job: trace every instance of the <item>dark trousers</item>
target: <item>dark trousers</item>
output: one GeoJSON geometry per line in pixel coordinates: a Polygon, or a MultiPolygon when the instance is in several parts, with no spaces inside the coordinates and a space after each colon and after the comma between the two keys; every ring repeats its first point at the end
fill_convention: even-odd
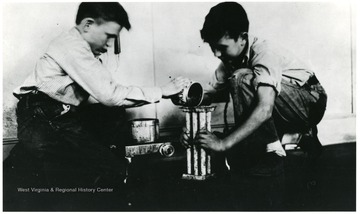
{"type": "Polygon", "coordinates": [[[327,101],[327,95],[324,89],[314,75],[306,84],[301,87],[297,85],[284,80],[281,83],[282,90],[275,101],[275,107],[273,112],[273,116],[278,134],[280,137],[285,133],[301,133],[302,137],[298,145],[302,150],[306,152],[310,161],[309,166],[313,165],[313,163],[320,155],[322,151],[322,146],[318,138],[318,134],[317,125],[323,117],[326,109],[327,101]]]}
{"type": "MultiPolygon", "coordinates": [[[[235,207],[240,203],[245,210],[260,210],[264,209],[275,210],[280,210],[281,208],[283,181],[283,158],[278,157],[275,153],[266,153],[266,145],[280,139],[285,132],[298,132],[306,134],[311,133],[312,144],[321,145],[317,138],[317,133],[316,126],[322,118],[325,112],[327,97],[323,88],[314,76],[303,86],[296,85],[283,80],[281,84],[281,91],[278,95],[275,101],[275,105],[272,117],[264,123],[240,144],[236,146],[227,152],[227,157],[230,167],[234,188],[232,191],[236,193],[235,189],[240,189],[236,192],[244,192],[248,197],[244,195],[238,200],[234,200],[235,207]],[[258,207],[252,206],[258,204],[258,207]]],[[[255,76],[251,69],[240,69],[235,71],[230,81],[230,91],[233,99],[235,120],[236,124],[239,125],[244,122],[251,113],[257,103],[256,96],[256,90],[253,83],[255,76]]]]}
{"type": "MultiPolygon", "coordinates": [[[[281,91],[276,98],[272,117],[261,126],[251,135],[245,140],[246,142],[242,145],[254,145],[250,142],[262,142],[269,143],[281,138],[284,133],[301,133],[315,139],[314,141],[318,141],[317,136],[317,130],[316,125],[320,122],[324,115],[326,109],[327,95],[325,91],[315,76],[312,76],[305,85],[301,86],[283,79],[281,83],[281,91]]],[[[240,69],[235,71],[233,76],[230,80],[230,91],[233,99],[235,120],[236,124],[240,124],[247,119],[256,104],[256,90],[253,82],[255,77],[251,69],[240,69]]]]}
{"type": "MultiPolygon", "coordinates": [[[[119,198],[123,199],[125,192],[124,184],[125,172],[124,147],[128,138],[125,134],[126,125],[125,110],[121,108],[112,108],[97,104],[84,107],[70,107],[70,111],[63,114],[63,104],[52,99],[41,93],[24,96],[20,99],[17,106],[18,137],[19,142],[11,152],[9,157],[4,163],[4,183],[13,184],[13,189],[8,189],[9,193],[16,192],[18,187],[50,188],[54,187],[65,188],[108,188],[113,189],[112,193],[104,196],[115,195],[119,198]],[[117,149],[111,152],[109,145],[116,145],[117,149]]],[[[70,194],[63,194],[65,198],[71,198],[76,200],[67,202],[76,204],[77,199],[90,196],[87,194],[70,194]]],[[[96,208],[95,204],[86,202],[84,206],[96,208]]],[[[117,204],[125,203],[120,200],[117,204]]]]}

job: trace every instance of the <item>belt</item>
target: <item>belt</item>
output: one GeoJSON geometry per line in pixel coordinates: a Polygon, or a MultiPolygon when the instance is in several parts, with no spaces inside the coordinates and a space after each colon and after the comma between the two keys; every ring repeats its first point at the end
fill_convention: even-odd
{"type": "Polygon", "coordinates": [[[69,111],[74,111],[78,108],[75,106],[63,103],[54,99],[50,97],[46,94],[40,91],[33,91],[27,94],[19,95],[17,97],[19,100],[19,102],[24,103],[22,104],[29,107],[34,106],[40,106],[44,105],[49,106],[49,105],[53,106],[57,106],[63,109],[64,110],[60,113],[63,114],[64,114],[69,111]]]}
{"type": "Polygon", "coordinates": [[[33,91],[26,94],[18,95],[17,94],[17,98],[20,100],[25,100],[30,103],[46,102],[56,102],[61,103],[50,97],[46,94],[40,91],[33,91]]]}

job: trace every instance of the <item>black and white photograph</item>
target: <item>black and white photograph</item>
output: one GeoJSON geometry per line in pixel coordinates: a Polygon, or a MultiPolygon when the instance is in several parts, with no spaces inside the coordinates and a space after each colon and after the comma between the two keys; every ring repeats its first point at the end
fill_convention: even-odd
{"type": "Polygon", "coordinates": [[[244,212],[252,211],[323,212],[356,211],[356,126],[357,10],[356,1],[239,1],[176,2],[155,1],[133,2],[128,1],[50,2],[1,1],[2,15],[2,99],[3,117],[2,212],[40,211],[55,212],[63,211],[80,212],[106,211],[117,212],[244,212]]]}

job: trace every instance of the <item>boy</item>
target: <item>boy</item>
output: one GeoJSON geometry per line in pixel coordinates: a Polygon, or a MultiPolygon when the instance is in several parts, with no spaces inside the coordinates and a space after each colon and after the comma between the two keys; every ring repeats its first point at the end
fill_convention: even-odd
{"type": "MultiPolygon", "coordinates": [[[[225,153],[229,165],[232,182],[231,196],[236,210],[274,210],[281,209],[283,178],[283,159],[286,155],[280,141],[284,133],[302,133],[303,137],[299,145],[308,152],[312,158],[317,158],[321,151],[321,145],[318,139],[316,126],[322,118],[326,107],[327,95],[315,76],[314,72],[304,63],[289,52],[279,46],[248,34],[249,22],[246,12],[240,4],[233,2],[224,2],[213,7],[207,15],[201,33],[202,40],[209,44],[215,56],[222,60],[215,72],[211,86],[212,90],[208,90],[204,99],[204,103],[211,103],[212,99],[216,94],[227,90],[231,93],[234,105],[235,128],[222,139],[212,133],[201,130],[197,135],[195,141],[202,147],[217,152],[225,153]]],[[[186,145],[189,136],[185,133],[183,137],[186,145]]]]}
{"type": "MultiPolygon", "coordinates": [[[[124,27],[128,31],[131,27],[126,11],[118,2],[86,2],[79,5],[76,21],[76,26],[54,39],[50,44],[46,52],[38,61],[34,70],[21,86],[14,90],[14,94],[19,100],[17,107],[18,137],[19,141],[4,164],[6,169],[4,182],[12,182],[22,186],[39,187],[78,188],[94,188],[101,187],[113,189],[112,193],[119,194],[121,199],[111,204],[112,206],[121,204],[125,204],[123,183],[125,175],[124,148],[129,137],[127,137],[125,108],[144,105],[158,102],[161,98],[165,98],[178,93],[189,83],[187,79],[180,77],[161,87],[147,87],[123,86],[116,83],[112,78],[110,73],[102,64],[98,57],[107,51],[110,46],[119,44],[119,33],[124,27]],[[117,144],[116,156],[110,149],[110,144],[117,144]],[[98,104],[88,104],[89,96],[98,104]]],[[[98,206],[89,201],[85,207],[98,206]]],[[[43,207],[50,206],[55,204],[42,203],[43,207]]],[[[78,204],[69,198],[68,203],[78,204]]]]}

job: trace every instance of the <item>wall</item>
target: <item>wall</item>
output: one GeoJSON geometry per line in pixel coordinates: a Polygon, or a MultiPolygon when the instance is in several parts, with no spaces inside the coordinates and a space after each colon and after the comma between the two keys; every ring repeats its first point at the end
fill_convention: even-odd
{"type": "MultiPolygon", "coordinates": [[[[246,2],[242,4],[247,11],[250,21],[250,33],[279,42],[291,49],[299,56],[312,64],[319,79],[327,91],[329,96],[327,113],[325,117],[331,119],[352,116],[346,130],[355,130],[354,75],[355,71],[354,64],[354,24],[351,6],[347,1],[341,2],[323,2],[264,2],[260,3],[246,2]]],[[[203,43],[199,35],[206,14],[216,2],[155,2],[137,3],[123,2],[123,6],[128,11],[133,28],[128,33],[125,29],[121,34],[122,53],[119,64],[109,63],[109,67],[113,72],[118,81],[124,84],[145,86],[162,85],[169,81],[169,77],[182,75],[206,84],[219,61],[212,54],[208,45],[203,43]]],[[[66,30],[73,26],[78,3],[3,3],[3,10],[3,139],[16,138],[16,126],[14,112],[16,100],[12,95],[14,88],[21,84],[34,67],[36,61],[46,49],[49,42],[62,31],[66,30]]],[[[178,108],[172,104],[170,100],[163,100],[159,103],[137,108],[129,109],[130,118],[155,117],[159,118],[162,130],[182,127],[184,120],[184,116],[178,108]]],[[[213,124],[220,127],[223,123],[222,113],[224,104],[220,104],[213,116],[213,124]]],[[[230,105],[228,122],[232,122],[232,111],[230,105]]],[[[324,133],[328,132],[324,126],[324,133]]]]}

